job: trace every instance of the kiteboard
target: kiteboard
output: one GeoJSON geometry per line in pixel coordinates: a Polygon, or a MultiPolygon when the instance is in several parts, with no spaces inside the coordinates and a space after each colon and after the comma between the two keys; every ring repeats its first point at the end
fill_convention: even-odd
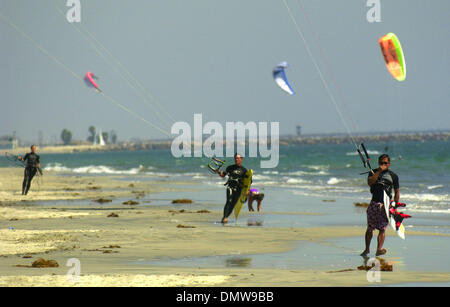
{"type": "Polygon", "coordinates": [[[244,178],[241,184],[241,193],[239,198],[234,208],[235,219],[237,220],[243,205],[247,200],[247,195],[251,185],[252,181],[253,170],[251,169],[245,173],[244,178]]]}
{"type": "MultiPolygon", "coordinates": [[[[383,191],[384,195],[384,202],[383,200],[386,215],[388,219],[389,223],[398,236],[404,240],[405,240],[405,228],[402,222],[403,218],[411,217],[409,215],[405,215],[397,212],[395,207],[391,205],[391,201],[390,197],[387,195],[386,191],[383,191]],[[396,219],[394,212],[401,217],[396,219]]],[[[393,203],[395,204],[395,202],[392,202],[393,203]]]]}

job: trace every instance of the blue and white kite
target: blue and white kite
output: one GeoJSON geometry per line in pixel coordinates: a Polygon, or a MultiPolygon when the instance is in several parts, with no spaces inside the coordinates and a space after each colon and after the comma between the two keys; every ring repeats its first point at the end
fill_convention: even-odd
{"type": "Polygon", "coordinates": [[[276,66],[273,70],[273,76],[274,80],[280,88],[289,94],[292,95],[295,93],[288,81],[285,73],[285,69],[289,66],[287,62],[282,62],[276,66]]]}

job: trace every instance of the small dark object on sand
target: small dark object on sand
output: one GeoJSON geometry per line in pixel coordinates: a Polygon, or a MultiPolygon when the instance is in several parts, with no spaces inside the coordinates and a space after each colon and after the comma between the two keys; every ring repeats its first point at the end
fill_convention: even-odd
{"type": "Polygon", "coordinates": [[[131,200],[124,202],[121,204],[126,205],[136,205],[140,204],[139,202],[131,200]]]}
{"type": "Polygon", "coordinates": [[[194,226],[187,226],[180,224],[176,226],[178,227],[176,228],[197,228],[194,226]]]}
{"type": "MultiPolygon", "coordinates": [[[[382,271],[389,272],[393,271],[393,265],[380,258],[376,258],[379,262],[379,271],[382,271]]],[[[363,270],[368,271],[375,267],[375,264],[371,265],[373,266],[367,266],[366,264],[361,266],[360,266],[356,269],[361,270],[363,270]]]]}
{"type": "Polygon", "coordinates": [[[120,216],[113,212],[106,217],[118,217],[120,216]]]}
{"type": "Polygon", "coordinates": [[[200,210],[195,213],[212,213],[210,211],[206,210],[200,210]]]}
{"type": "Polygon", "coordinates": [[[102,188],[97,186],[93,186],[91,187],[87,187],[88,190],[98,190],[102,188]]]}
{"type": "Polygon", "coordinates": [[[172,204],[191,204],[192,202],[192,200],[188,199],[176,199],[172,201],[172,204]]]}
{"type": "Polygon", "coordinates": [[[40,258],[38,259],[32,263],[32,267],[37,268],[42,268],[55,267],[59,267],[59,264],[54,260],[46,260],[42,258],[40,258]]]}
{"type": "Polygon", "coordinates": [[[100,199],[96,199],[92,201],[99,203],[103,203],[112,202],[112,200],[110,199],[98,198],[100,199]]]}

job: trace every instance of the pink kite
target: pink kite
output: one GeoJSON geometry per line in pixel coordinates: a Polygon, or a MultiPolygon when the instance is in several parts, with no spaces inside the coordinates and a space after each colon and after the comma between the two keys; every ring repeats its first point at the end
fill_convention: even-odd
{"type": "Polygon", "coordinates": [[[96,88],[100,93],[101,91],[98,86],[94,79],[99,79],[99,78],[95,76],[92,72],[87,72],[84,79],[86,83],[88,86],[96,88]]]}

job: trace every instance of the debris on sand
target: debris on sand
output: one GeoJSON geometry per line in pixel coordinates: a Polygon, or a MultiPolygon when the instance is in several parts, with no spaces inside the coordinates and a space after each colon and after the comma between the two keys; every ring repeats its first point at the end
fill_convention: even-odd
{"type": "Polygon", "coordinates": [[[103,253],[104,254],[119,253],[118,251],[106,250],[104,250],[103,253]]]}
{"type": "Polygon", "coordinates": [[[176,228],[197,228],[194,226],[188,226],[180,224],[176,226],[178,227],[176,228]]]}
{"type": "Polygon", "coordinates": [[[59,267],[59,264],[54,260],[46,260],[42,258],[38,258],[37,260],[33,262],[31,266],[23,265],[16,265],[16,267],[20,267],[37,268],[46,268],[55,267],[59,267]]]}
{"type": "Polygon", "coordinates": [[[329,271],[326,273],[336,273],[349,272],[358,270],[367,271],[374,269],[378,271],[391,272],[393,271],[393,265],[380,258],[376,258],[379,262],[379,267],[375,269],[376,264],[374,263],[370,266],[367,265],[367,260],[365,265],[363,265],[356,268],[358,269],[345,269],[334,271],[329,271]]]}
{"type": "Polygon", "coordinates": [[[124,202],[121,204],[126,205],[136,205],[140,204],[139,202],[131,200],[124,202]]]}
{"type": "Polygon", "coordinates": [[[119,217],[119,215],[113,212],[106,217],[119,217]]]}
{"type": "Polygon", "coordinates": [[[112,201],[111,199],[99,198],[100,199],[96,199],[92,201],[99,203],[103,203],[112,202],[112,201]]]}
{"type": "Polygon", "coordinates": [[[32,263],[32,267],[40,268],[55,267],[59,267],[59,264],[54,260],[46,260],[42,258],[38,258],[37,260],[32,263]]]}
{"type": "MultiPolygon", "coordinates": [[[[380,258],[376,258],[379,262],[379,266],[378,270],[381,271],[389,272],[393,271],[393,266],[392,264],[385,261],[384,259],[380,258]]],[[[359,270],[363,270],[368,271],[374,268],[376,265],[374,262],[373,265],[369,266],[368,267],[367,263],[363,265],[358,267],[357,269],[359,270]]]]}
{"type": "Polygon", "coordinates": [[[173,214],[171,215],[173,215],[177,213],[183,213],[187,211],[183,209],[182,209],[178,211],[176,210],[169,210],[168,212],[173,214]]]}
{"type": "Polygon", "coordinates": [[[170,210],[167,212],[172,213],[172,215],[179,213],[211,213],[210,211],[206,210],[190,211],[184,210],[186,209],[183,209],[179,210],[170,210]]]}
{"type": "Polygon", "coordinates": [[[99,190],[102,188],[98,186],[90,186],[92,187],[87,187],[88,190],[99,190]]]}
{"type": "Polygon", "coordinates": [[[192,200],[188,199],[176,199],[172,201],[172,204],[191,204],[192,202],[192,200]]]}

